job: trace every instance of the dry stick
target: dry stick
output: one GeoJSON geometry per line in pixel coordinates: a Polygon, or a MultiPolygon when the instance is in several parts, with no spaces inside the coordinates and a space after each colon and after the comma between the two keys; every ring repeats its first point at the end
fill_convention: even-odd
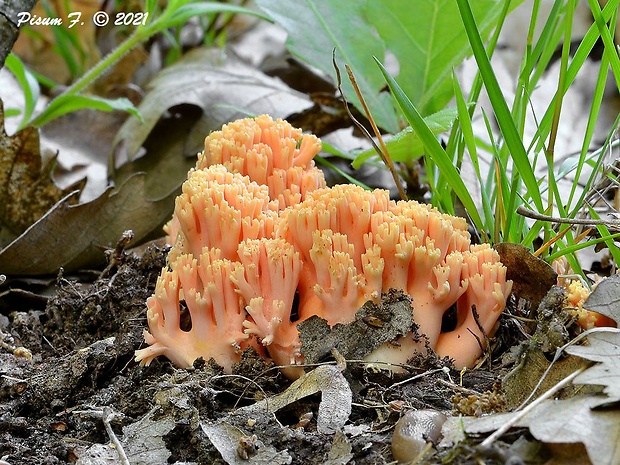
{"type": "Polygon", "coordinates": [[[364,111],[376,137],[379,142],[381,149],[379,153],[383,161],[388,167],[393,177],[400,196],[402,200],[408,200],[406,192],[401,183],[394,164],[381,134],[368,107],[356,81],[355,77],[350,67],[345,63],[345,67],[351,83],[363,107],[364,111]]]}
{"type": "Polygon", "coordinates": [[[616,220],[612,219],[608,220],[596,219],[562,218],[558,218],[551,216],[538,213],[527,208],[521,205],[517,208],[516,212],[524,216],[532,219],[556,223],[576,225],[584,225],[589,226],[598,225],[615,226],[616,228],[620,228],[620,220],[616,220]]]}
{"type": "Polygon", "coordinates": [[[112,429],[110,422],[117,414],[109,407],[107,406],[103,408],[102,415],[102,419],[107,433],[111,441],[114,445],[119,456],[122,465],[130,465],[129,460],[124,450],[120,441],[117,437],[112,429]]]}
{"type": "Polygon", "coordinates": [[[559,382],[534,401],[518,413],[486,439],[479,445],[482,447],[489,447],[499,438],[511,428],[521,419],[544,401],[552,396],[571,382],[574,378],[585,370],[585,368],[581,368],[574,372],[559,382]]]}
{"type": "Polygon", "coordinates": [[[357,84],[354,76],[349,66],[344,64],[354,89],[363,107],[367,117],[381,145],[381,149],[376,143],[368,131],[353,115],[349,108],[348,103],[341,88],[341,74],[335,58],[335,49],[334,47],[332,58],[334,68],[336,72],[337,82],[337,88],[342,96],[345,109],[348,115],[357,127],[371,143],[390,172],[396,185],[397,189],[402,200],[408,200],[406,192],[401,183],[393,162],[390,157],[382,137],[375,123],[357,84]]]}
{"type": "Polygon", "coordinates": [[[123,465],[131,465],[122,445],[122,444],[114,432],[111,426],[111,422],[115,416],[122,416],[123,414],[116,413],[110,406],[105,406],[101,409],[83,410],[77,410],[73,411],[73,414],[79,414],[88,415],[102,420],[107,433],[119,456],[120,464],[123,465]]]}
{"type": "Polygon", "coordinates": [[[487,355],[489,364],[489,371],[491,368],[491,358],[490,341],[488,336],[486,332],[479,319],[479,315],[476,308],[476,304],[472,304],[471,309],[474,320],[478,328],[482,334],[484,338],[486,345],[486,350],[479,336],[474,333],[471,329],[467,328],[467,329],[477,341],[477,342],[482,353],[487,355]]]}
{"type": "Polygon", "coordinates": [[[394,383],[387,388],[386,391],[398,386],[400,386],[413,381],[436,373],[443,372],[449,375],[449,370],[446,366],[438,369],[428,370],[419,374],[413,376],[404,380],[394,383]]]}

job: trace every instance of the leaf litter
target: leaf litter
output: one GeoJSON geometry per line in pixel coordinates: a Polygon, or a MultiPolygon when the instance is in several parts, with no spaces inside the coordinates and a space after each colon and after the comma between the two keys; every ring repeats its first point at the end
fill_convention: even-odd
{"type": "MultiPolygon", "coordinates": [[[[497,359],[492,370],[457,371],[442,369],[442,362],[424,357],[412,361],[408,374],[396,375],[368,369],[353,360],[343,365],[325,361],[292,384],[259,358],[247,352],[231,375],[225,375],[212,363],[196,362],[194,370],[177,370],[168,362],[158,361],[145,368],[132,365],[133,350],[142,343],[143,305],[165,260],[166,251],[151,246],[141,257],[130,251],[122,251],[111,269],[89,287],[61,276],[58,293],[50,299],[44,312],[19,312],[11,317],[11,336],[16,344],[24,341],[33,354],[34,363],[10,354],[0,354],[4,374],[2,399],[11,441],[2,446],[13,463],[58,463],[53,461],[32,462],[44,453],[52,457],[77,457],[83,465],[101,464],[91,457],[109,457],[108,437],[100,419],[84,416],[81,411],[109,406],[125,415],[111,424],[132,463],[161,463],[165,456],[178,462],[207,463],[314,463],[389,463],[391,434],[402,411],[426,408],[457,412],[456,395],[472,406],[488,403],[507,371],[497,359]],[[134,444],[153,443],[153,460],[144,458],[134,444]],[[25,424],[38,435],[25,438],[16,433],[25,424]],[[37,425],[63,424],[64,431],[39,430],[37,425]],[[69,440],[81,436],[80,444],[69,440]]],[[[607,433],[602,441],[600,431],[616,432],[619,412],[613,406],[601,409],[601,403],[612,399],[600,393],[541,403],[542,414],[533,412],[514,426],[527,429],[540,443],[583,442],[594,464],[614,457],[607,433]]],[[[479,435],[500,427],[512,414],[496,414],[477,420],[455,417],[450,422],[462,423],[471,439],[439,451],[422,463],[433,463],[469,444],[469,452],[452,463],[467,463],[472,458],[485,456],[474,447],[479,435]]],[[[448,424],[444,428],[444,442],[457,441],[448,424]]],[[[591,342],[599,358],[610,348],[591,342]]],[[[517,454],[510,432],[505,450],[517,454]]],[[[340,349],[355,354],[346,344],[346,336],[341,336],[340,349]]],[[[495,413],[505,409],[499,401],[495,413]]]]}

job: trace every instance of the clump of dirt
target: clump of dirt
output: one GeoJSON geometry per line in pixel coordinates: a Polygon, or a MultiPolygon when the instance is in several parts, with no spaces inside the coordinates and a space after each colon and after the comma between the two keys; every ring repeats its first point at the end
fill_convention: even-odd
{"type": "MultiPolygon", "coordinates": [[[[390,443],[394,424],[405,410],[422,408],[476,414],[500,411],[506,404],[499,381],[509,369],[489,353],[485,368],[461,373],[446,368],[446,361],[423,355],[412,360],[406,373],[396,375],[364,366],[357,352],[338,339],[338,351],[347,352],[347,363],[340,368],[351,391],[350,414],[344,427],[335,435],[317,431],[322,399],[318,392],[294,400],[275,411],[257,412],[246,408],[295,387],[279,371],[248,350],[229,376],[212,363],[198,360],[190,370],[178,370],[162,357],[145,368],[133,361],[134,351],[142,346],[145,322],[145,301],[153,292],[156,280],[165,263],[167,250],[152,246],[141,256],[124,252],[116,256],[105,272],[89,285],[61,276],[45,309],[14,312],[1,322],[6,347],[25,347],[31,352],[0,353],[0,457],[12,465],[77,463],[91,465],[103,457],[115,462],[117,453],[107,445],[111,441],[103,418],[121,440],[132,464],[188,462],[202,464],[219,464],[247,460],[251,463],[327,463],[386,464],[392,462],[390,443]]],[[[389,325],[389,312],[399,313],[400,297],[392,295],[389,300],[396,306],[387,313],[368,308],[361,310],[358,326],[374,322],[378,314],[389,325]]],[[[500,329],[496,354],[523,337],[500,329]]],[[[334,363],[320,337],[316,344],[316,363],[334,363]]],[[[412,324],[408,319],[401,326],[409,331],[412,324]]]]}

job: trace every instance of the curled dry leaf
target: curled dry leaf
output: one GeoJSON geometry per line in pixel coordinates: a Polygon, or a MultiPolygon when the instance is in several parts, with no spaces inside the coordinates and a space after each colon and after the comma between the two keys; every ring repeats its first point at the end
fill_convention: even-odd
{"type": "Polygon", "coordinates": [[[512,280],[513,284],[512,291],[518,298],[529,300],[533,308],[537,308],[540,303],[547,293],[557,282],[557,275],[551,266],[531,253],[528,248],[520,244],[512,243],[501,243],[494,246],[495,250],[499,253],[501,262],[507,267],[507,279],[512,280]]]}
{"type": "Polygon", "coordinates": [[[616,274],[609,277],[600,282],[588,297],[583,305],[585,309],[601,314],[610,318],[620,324],[620,275],[616,274]]]}
{"type": "Polygon", "coordinates": [[[352,404],[352,391],[347,381],[339,369],[332,365],[322,365],[296,380],[287,390],[280,394],[241,409],[244,413],[259,412],[266,412],[273,413],[298,400],[316,393],[321,392],[322,398],[318,411],[317,422],[317,432],[324,434],[333,434],[341,430],[351,414],[352,404]]]}
{"type": "Polygon", "coordinates": [[[190,104],[202,109],[202,116],[191,130],[185,149],[193,155],[203,148],[205,136],[226,122],[245,116],[267,113],[275,118],[284,117],[308,108],[313,105],[306,96],[291,89],[277,79],[270,77],[223,50],[212,48],[198,48],[189,52],[178,62],[160,72],[148,85],[148,93],[138,108],[144,119],[143,123],[134,117],[128,119],[117,135],[115,144],[122,144],[122,152],[131,159],[136,154],[161,117],[171,108],[183,104],[190,104]]]}

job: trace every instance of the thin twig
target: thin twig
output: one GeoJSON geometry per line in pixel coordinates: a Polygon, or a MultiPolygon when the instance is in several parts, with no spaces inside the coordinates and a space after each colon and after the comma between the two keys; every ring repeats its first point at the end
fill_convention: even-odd
{"type": "Polygon", "coordinates": [[[89,410],[74,410],[72,414],[81,415],[88,415],[102,420],[107,433],[118,454],[121,465],[131,465],[122,445],[122,444],[114,432],[111,426],[111,421],[118,416],[124,417],[124,414],[115,412],[111,407],[106,406],[101,409],[98,408],[89,410]]]}
{"type": "Polygon", "coordinates": [[[421,378],[440,372],[449,373],[449,369],[447,367],[443,367],[437,369],[429,370],[406,379],[399,382],[394,383],[387,388],[386,391],[398,386],[400,386],[421,378]]]}
{"type": "Polygon", "coordinates": [[[342,96],[345,109],[348,115],[357,127],[371,143],[390,172],[396,185],[397,189],[402,200],[407,200],[407,194],[403,187],[393,162],[388,153],[386,146],[367,106],[364,98],[360,91],[353,74],[349,66],[345,64],[346,69],[353,87],[363,107],[367,117],[381,145],[381,149],[376,143],[371,135],[368,131],[354,116],[350,110],[348,103],[341,89],[341,74],[335,58],[335,49],[334,47],[332,59],[334,68],[336,72],[337,82],[337,88],[342,96]]]}
{"type": "Polygon", "coordinates": [[[548,399],[571,382],[576,377],[586,369],[584,368],[580,368],[559,382],[522,410],[515,415],[506,423],[487,438],[480,444],[480,447],[489,447],[499,438],[515,425],[521,419],[544,401],[548,399]]]}
{"type": "Polygon", "coordinates": [[[620,220],[608,219],[610,220],[597,219],[559,218],[538,213],[527,208],[521,205],[517,208],[516,212],[521,215],[532,219],[551,222],[555,223],[577,225],[584,225],[589,226],[598,225],[602,225],[620,227],[620,220]]]}
{"type": "Polygon", "coordinates": [[[489,365],[489,371],[491,368],[491,362],[492,364],[491,356],[490,341],[487,333],[481,323],[479,317],[475,303],[471,307],[472,315],[477,326],[479,330],[482,334],[484,339],[485,344],[482,343],[479,336],[474,333],[471,329],[467,328],[470,333],[475,337],[482,353],[486,353],[488,357],[489,365]]]}
{"type": "Polygon", "coordinates": [[[349,66],[345,63],[345,69],[349,77],[350,81],[363,108],[367,118],[379,143],[381,149],[379,154],[391,173],[393,177],[400,196],[402,200],[408,200],[406,192],[402,185],[394,164],[389,154],[389,152],[381,134],[367,105],[365,99],[358,86],[353,72],[349,66]]]}
{"type": "Polygon", "coordinates": [[[123,465],[130,465],[129,460],[124,450],[120,441],[115,434],[112,428],[110,423],[114,418],[117,414],[109,407],[107,406],[103,408],[102,417],[103,422],[107,433],[111,441],[114,445],[116,449],[119,456],[120,462],[123,465]]]}
{"type": "Polygon", "coordinates": [[[473,395],[478,396],[482,395],[480,392],[473,389],[466,388],[455,383],[443,379],[439,377],[436,382],[456,391],[468,395],[473,395]]]}

